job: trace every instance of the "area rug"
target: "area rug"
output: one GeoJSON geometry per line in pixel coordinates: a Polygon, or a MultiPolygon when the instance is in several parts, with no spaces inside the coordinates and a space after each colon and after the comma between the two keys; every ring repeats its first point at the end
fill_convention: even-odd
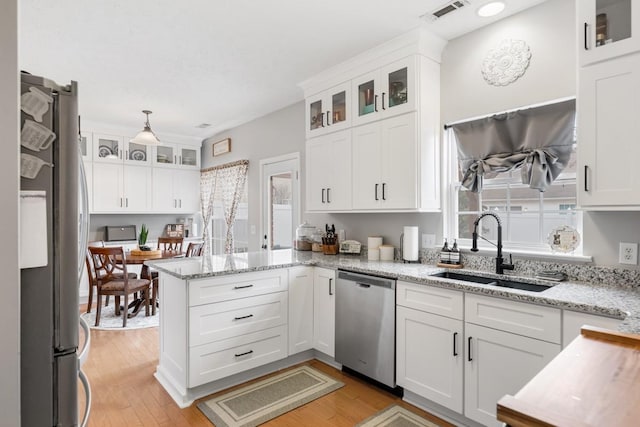
{"type": "Polygon", "coordinates": [[[99,326],[95,326],[95,319],[96,311],[95,306],[90,313],[82,313],[81,316],[88,324],[92,329],[103,330],[122,330],[137,329],[153,327],[157,327],[159,324],[159,309],[156,309],[156,315],[145,316],[144,308],[141,308],[140,312],[135,317],[127,319],[127,324],[126,328],[122,328],[122,315],[116,317],[115,313],[114,304],[110,302],[110,305],[106,307],[102,307],[99,326]]]}
{"type": "Polygon", "coordinates": [[[358,424],[356,427],[437,427],[439,426],[413,413],[398,405],[392,405],[377,413],[358,424]]]}
{"type": "Polygon", "coordinates": [[[258,382],[197,404],[198,408],[218,427],[254,427],[338,389],[344,384],[309,366],[301,366],[258,382]]]}

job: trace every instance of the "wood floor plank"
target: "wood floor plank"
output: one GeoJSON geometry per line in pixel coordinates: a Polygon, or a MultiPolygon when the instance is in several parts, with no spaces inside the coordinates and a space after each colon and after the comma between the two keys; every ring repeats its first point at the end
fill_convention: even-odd
{"type": "MultiPolygon", "coordinates": [[[[154,426],[181,427],[200,426],[209,427],[213,424],[201,413],[195,404],[185,409],[180,409],[153,376],[158,362],[159,336],[157,327],[144,329],[122,331],[100,330],[91,330],[92,341],[89,356],[83,370],[89,378],[93,395],[92,411],[89,423],[90,427],[154,426]]],[[[264,424],[269,427],[350,427],[393,403],[399,404],[442,426],[452,426],[439,419],[404,402],[400,398],[319,361],[313,360],[305,363],[346,384],[341,389],[313,401],[264,424]]],[[[217,394],[227,393],[230,389],[217,394]]],[[[205,400],[215,395],[198,400],[205,400]]]]}

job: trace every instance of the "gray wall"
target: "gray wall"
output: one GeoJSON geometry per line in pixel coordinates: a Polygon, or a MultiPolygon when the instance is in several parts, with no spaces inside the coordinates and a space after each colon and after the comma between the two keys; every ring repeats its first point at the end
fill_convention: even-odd
{"type": "Polygon", "coordinates": [[[3,146],[0,161],[0,203],[2,207],[2,219],[4,223],[2,254],[0,258],[0,271],[2,271],[2,296],[0,300],[0,340],[2,347],[0,354],[0,403],[1,425],[12,426],[20,426],[20,340],[19,294],[20,284],[18,250],[19,241],[18,236],[19,225],[18,208],[19,175],[18,166],[19,145],[18,134],[19,125],[18,108],[19,103],[18,48],[17,0],[7,0],[2,3],[2,12],[0,16],[0,50],[2,57],[0,64],[0,138],[3,146]]]}
{"type": "MultiPolygon", "coordinates": [[[[304,103],[300,102],[245,124],[221,133],[207,139],[203,142],[202,155],[202,167],[205,168],[245,159],[250,160],[247,184],[250,226],[255,226],[256,234],[249,234],[249,251],[258,250],[262,242],[259,235],[260,225],[260,175],[259,160],[296,152],[300,152],[301,156],[301,165],[304,165],[304,146],[305,142],[304,123],[304,103]],[[214,158],[212,154],[212,143],[226,138],[231,138],[231,152],[214,158]]],[[[301,188],[304,188],[304,173],[301,175],[301,188]]]]}
{"type": "MultiPolygon", "coordinates": [[[[143,223],[146,225],[149,231],[148,236],[148,240],[153,240],[162,235],[167,224],[178,223],[178,218],[185,218],[193,217],[190,215],[166,214],[94,214],[90,216],[89,241],[100,240],[105,240],[105,230],[106,226],[135,225],[138,235],[143,223]]],[[[202,228],[200,219],[200,215],[194,216],[194,222],[198,222],[198,236],[202,236],[202,228]]]]}
{"type": "MultiPolygon", "coordinates": [[[[444,50],[441,67],[441,115],[443,123],[456,121],[564,97],[576,95],[576,66],[575,7],[573,0],[551,0],[486,27],[450,41],[444,50]],[[531,64],[523,77],[507,87],[493,87],[484,82],[480,72],[482,60],[488,51],[504,38],[523,39],[529,44],[532,54],[531,64]]],[[[304,168],[304,104],[299,103],[211,138],[203,146],[203,166],[210,166],[244,158],[251,160],[249,179],[250,224],[254,224],[259,230],[259,181],[257,160],[294,151],[302,152],[302,168],[304,168]],[[215,159],[211,159],[211,142],[227,137],[232,137],[232,153],[215,159]]],[[[335,224],[337,229],[346,229],[347,237],[365,242],[368,235],[382,235],[387,243],[398,245],[403,225],[418,225],[421,233],[435,234],[438,242],[442,241],[443,219],[441,214],[377,214],[303,214],[303,219],[314,225],[335,224]]],[[[593,256],[596,265],[617,265],[618,241],[640,242],[640,212],[612,212],[588,213],[584,215],[584,253],[593,256]]],[[[255,235],[250,238],[250,250],[258,250],[260,243],[259,236],[255,235]]],[[[302,205],[304,210],[304,172],[302,178],[302,205]]]]}

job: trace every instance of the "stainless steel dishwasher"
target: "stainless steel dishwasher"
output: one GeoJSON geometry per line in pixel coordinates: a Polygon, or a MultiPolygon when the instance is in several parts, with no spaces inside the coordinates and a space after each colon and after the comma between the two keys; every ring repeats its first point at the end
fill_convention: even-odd
{"type": "Polygon", "coordinates": [[[395,297],[396,280],[344,271],[338,271],[336,288],[335,360],[344,366],[373,379],[389,387],[395,387],[395,297]]]}

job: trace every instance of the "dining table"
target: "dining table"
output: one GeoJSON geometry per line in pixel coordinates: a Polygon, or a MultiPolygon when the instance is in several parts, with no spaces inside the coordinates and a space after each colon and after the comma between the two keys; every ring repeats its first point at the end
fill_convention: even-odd
{"type": "MultiPolygon", "coordinates": [[[[185,253],[181,251],[167,250],[162,250],[161,252],[155,251],[148,251],[148,254],[144,251],[133,254],[129,251],[125,252],[125,260],[127,265],[142,265],[140,275],[140,279],[148,279],[153,285],[153,281],[149,267],[144,263],[150,260],[167,259],[184,257],[185,253]]],[[[128,309],[133,309],[128,316],[131,317],[135,317],[143,306],[143,302],[142,298],[136,298],[128,305],[128,309]]],[[[157,289],[155,287],[153,292],[157,293],[157,289]]]]}

